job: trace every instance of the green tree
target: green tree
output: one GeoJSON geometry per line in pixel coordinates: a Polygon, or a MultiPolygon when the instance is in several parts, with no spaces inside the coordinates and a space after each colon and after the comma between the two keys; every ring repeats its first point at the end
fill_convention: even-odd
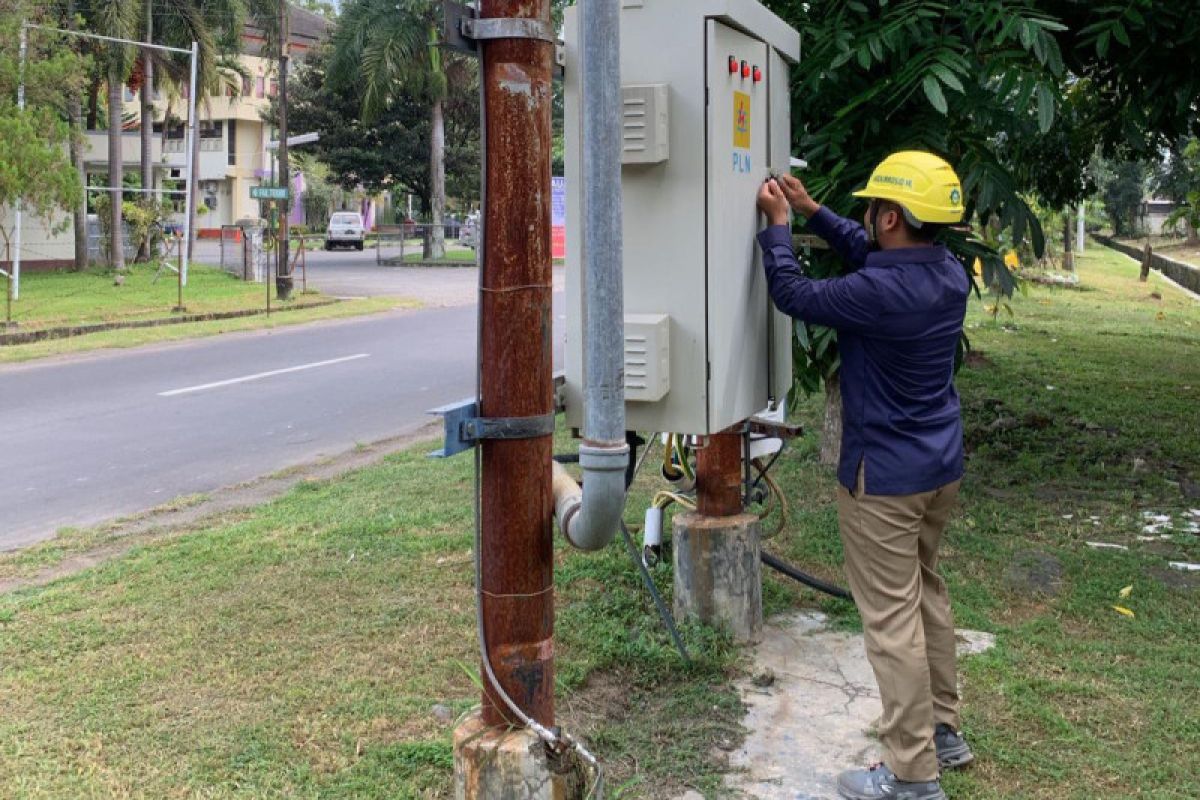
{"type": "Polygon", "coordinates": [[[1186,243],[1190,246],[1200,246],[1200,157],[1200,139],[1193,137],[1179,139],[1169,153],[1166,159],[1158,165],[1151,180],[1156,193],[1181,205],[1168,219],[1167,224],[1171,226],[1183,225],[1187,238],[1186,243]]]}
{"type": "MultiPolygon", "coordinates": [[[[427,104],[415,95],[398,95],[367,123],[361,118],[362,86],[342,88],[326,78],[332,48],[326,47],[315,50],[297,71],[292,87],[290,118],[299,129],[320,131],[321,139],[307,149],[329,167],[329,180],[349,191],[361,187],[370,192],[412,193],[420,198],[423,213],[431,212],[433,187],[429,149],[431,120],[427,104]]],[[[455,82],[443,105],[446,131],[445,166],[447,195],[463,198],[476,196],[479,183],[479,119],[477,85],[473,82],[455,82]]]]}
{"type": "Polygon", "coordinates": [[[446,141],[445,103],[454,86],[470,82],[474,65],[463,58],[443,50],[440,46],[442,20],[441,3],[434,0],[353,0],[343,11],[333,38],[334,54],[329,67],[329,76],[338,90],[349,91],[360,81],[363,87],[360,113],[363,121],[369,124],[391,105],[408,102],[415,98],[427,106],[429,115],[429,210],[434,234],[426,239],[426,258],[444,257],[444,234],[443,223],[446,201],[445,175],[446,141]]]}
{"type": "MultiPolygon", "coordinates": [[[[81,100],[91,68],[90,60],[78,52],[77,42],[44,30],[30,29],[27,33],[27,55],[24,72],[25,95],[28,108],[50,110],[56,118],[76,121],[67,140],[73,162],[77,164],[80,184],[83,179],[83,142],[80,121],[81,100]]],[[[0,9],[0,97],[11,99],[16,97],[20,74],[19,55],[20,25],[24,22],[58,28],[61,24],[57,8],[30,0],[19,0],[0,9]]],[[[76,203],[76,267],[81,268],[87,264],[85,195],[80,191],[76,203]]]]}
{"type": "MultiPolygon", "coordinates": [[[[0,208],[11,209],[20,203],[24,213],[44,220],[49,227],[57,213],[70,208],[82,189],[67,152],[68,129],[65,123],[52,111],[45,108],[19,109],[9,99],[0,102],[0,208]]],[[[6,265],[11,269],[10,239],[14,231],[0,224],[0,236],[3,240],[6,265]]],[[[8,276],[6,322],[11,323],[12,277],[8,276]]]]}
{"type": "Polygon", "coordinates": [[[1140,213],[1145,197],[1148,175],[1148,171],[1144,162],[1131,160],[1116,163],[1101,172],[1101,189],[1105,210],[1115,235],[1119,237],[1133,237],[1142,233],[1139,221],[1140,213]]]}
{"type": "MultiPolygon", "coordinates": [[[[798,115],[794,136],[798,151],[810,164],[811,176],[805,179],[814,197],[844,215],[861,206],[851,193],[865,184],[873,167],[893,150],[922,149],[941,154],[957,167],[963,183],[968,220],[976,223],[984,238],[953,231],[946,239],[969,271],[977,258],[982,261],[985,285],[1010,294],[1016,284],[993,246],[1004,240],[1030,240],[1040,257],[1045,242],[1040,224],[1022,195],[1018,176],[1008,159],[1006,131],[1046,134],[1054,127],[1065,70],[1055,34],[1063,26],[1023,2],[1001,2],[949,4],[927,0],[892,2],[775,0],[768,4],[798,28],[807,47],[793,81],[793,107],[798,115]]],[[[833,331],[798,324],[797,389],[810,392],[824,380],[828,399],[822,460],[837,461],[840,437],[839,359],[833,331]]],[[[841,266],[831,254],[817,253],[812,258],[813,275],[836,275],[841,266]]]]}
{"type": "MultiPolygon", "coordinates": [[[[795,145],[811,165],[812,177],[806,180],[817,199],[846,214],[856,207],[850,192],[864,183],[872,166],[891,150],[910,148],[931,149],[956,165],[963,179],[968,216],[978,236],[953,233],[946,240],[968,269],[979,258],[987,288],[1010,295],[1016,284],[994,249],[1028,243],[1040,259],[1045,235],[1024,197],[1033,196],[1056,208],[1079,201],[1096,188],[1085,168],[1097,148],[1111,155],[1136,149],[1151,153],[1169,137],[1196,125],[1195,99],[1200,93],[1200,18],[1191,4],[1162,4],[1143,0],[1099,6],[1082,0],[989,0],[956,4],[933,0],[766,0],[769,6],[800,30],[807,48],[794,78],[795,145]]],[[[831,334],[806,328],[799,338],[797,361],[798,389],[812,389],[827,377],[832,400],[827,419],[835,422],[837,355],[831,334]]],[[[812,259],[815,274],[833,275],[839,267],[820,254],[812,259]]]]}

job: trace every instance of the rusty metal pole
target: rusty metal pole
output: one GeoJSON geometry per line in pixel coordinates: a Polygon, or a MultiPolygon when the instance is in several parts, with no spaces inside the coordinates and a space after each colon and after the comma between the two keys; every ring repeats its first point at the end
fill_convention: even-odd
{"type": "MultiPolygon", "coordinates": [[[[529,39],[499,39],[481,42],[486,151],[483,264],[481,280],[481,417],[537,417],[553,413],[552,383],[551,169],[552,43],[529,39]]],[[[552,435],[531,439],[483,441],[482,447],[481,542],[483,616],[490,661],[502,688],[526,714],[545,726],[554,725],[552,492],[551,483],[552,435]]],[[[483,0],[480,18],[529,18],[550,23],[550,0],[483,0]]],[[[483,719],[490,727],[515,722],[488,685],[483,694],[483,719]]]]}
{"type": "Polygon", "coordinates": [[[739,433],[727,431],[710,436],[707,446],[697,450],[696,480],[697,498],[697,511],[700,515],[710,517],[725,517],[740,514],[743,510],[742,484],[743,476],[743,436],[739,433]]]}

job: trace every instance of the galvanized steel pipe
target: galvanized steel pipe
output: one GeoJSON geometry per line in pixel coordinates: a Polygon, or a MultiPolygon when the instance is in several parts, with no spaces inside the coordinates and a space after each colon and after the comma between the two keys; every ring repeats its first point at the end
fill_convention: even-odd
{"type": "Polygon", "coordinates": [[[584,424],[580,460],[584,481],[582,497],[569,514],[559,515],[559,526],[570,543],[586,551],[605,548],[617,530],[625,500],[624,476],[630,452],[625,441],[621,170],[622,120],[619,32],[620,0],[589,0],[580,4],[581,121],[582,269],[584,276],[584,424]]]}

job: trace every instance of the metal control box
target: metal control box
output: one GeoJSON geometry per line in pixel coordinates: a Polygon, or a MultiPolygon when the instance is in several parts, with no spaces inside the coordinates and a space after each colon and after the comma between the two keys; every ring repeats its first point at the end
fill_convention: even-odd
{"type": "MultiPolygon", "coordinates": [[[[705,435],[719,432],[784,399],[791,384],[791,321],[771,305],[755,236],[765,223],[754,205],[759,186],[772,171],[789,169],[791,125],[789,67],[799,61],[799,34],[755,0],[622,0],[620,41],[624,142],[622,177],[627,422],[629,429],[705,435]],[[657,366],[663,375],[637,374],[631,369],[629,345],[649,333],[656,337],[657,366]]],[[[572,7],[566,15],[566,172],[568,237],[566,287],[567,295],[566,400],[569,425],[582,425],[583,345],[582,246],[580,231],[580,76],[577,17],[572,7]]]]}

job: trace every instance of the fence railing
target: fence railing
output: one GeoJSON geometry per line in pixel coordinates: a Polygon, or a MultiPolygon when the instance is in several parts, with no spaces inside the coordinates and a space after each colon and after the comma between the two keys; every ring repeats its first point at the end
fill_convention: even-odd
{"type": "MultiPolygon", "coordinates": [[[[408,255],[419,255],[424,252],[432,235],[438,226],[422,223],[408,223],[397,225],[378,225],[375,230],[376,265],[404,265],[408,255]]],[[[475,228],[460,223],[442,224],[446,241],[454,241],[473,249],[477,247],[478,235],[475,228]]]]}
{"type": "MultiPolygon", "coordinates": [[[[220,246],[220,266],[225,271],[238,276],[249,282],[271,281],[275,275],[278,258],[277,243],[272,230],[253,226],[222,225],[221,229],[220,246]]],[[[312,242],[324,242],[324,234],[294,234],[289,237],[289,273],[295,276],[298,272],[301,282],[301,291],[307,291],[307,254],[312,242]]]]}

